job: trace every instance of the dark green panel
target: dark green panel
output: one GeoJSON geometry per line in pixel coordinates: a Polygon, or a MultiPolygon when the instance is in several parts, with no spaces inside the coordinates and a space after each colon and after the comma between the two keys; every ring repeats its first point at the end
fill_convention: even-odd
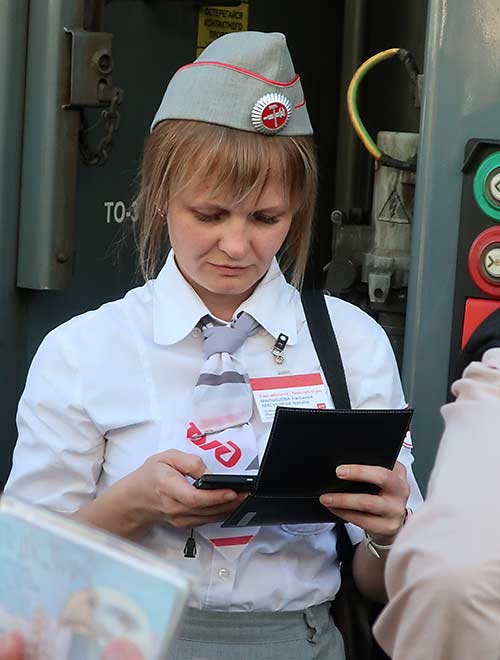
{"type": "Polygon", "coordinates": [[[74,239],[74,219],[77,141],[79,121],[77,111],[64,109],[69,104],[71,39],[64,29],[83,25],[83,4],[81,0],[53,0],[49,4],[35,0],[30,5],[28,31],[26,78],[26,101],[25,105],[17,273],[17,286],[40,290],[65,288],[70,284],[73,267],[74,239]]]}
{"type": "MultiPolygon", "coordinates": [[[[105,7],[103,30],[113,33],[114,84],[124,89],[125,96],[120,110],[121,122],[119,131],[114,135],[112,151],[108,162],[103,167],[87,166],[80,161],[78,167],[76,203],[76,245],[75,268],[72,285],[66,290],[30,294],[29,354],[33,353],[44,335],[51,329],[72,316],[97,307],[104,302],[121,297],[123,293],[137,283],[131,221],[128,216],[119,222],[133,198],[134,183],[139,164],[142,145],[155,110],[161,99],[166,82],[180,65],[193,58],[197,17],[196,8],[191,3],[141,2],[133,0],[111,3],[105,7]]],[[[103,134],[104,127],[99,124],[91,134],[92,143],[96,145],[103,134]]],[[[96,111],[85,111],[91,125],[99,120],[100,112],[96,111]]]]}
{"type": "Polygon", "coordinates": [[[0,488],[10,467],[10,457],[15,435],[14,413],[20,387],[25,375],[24,370],[26,306],[22,296],[16,295],[15,286],[22,133],[27,19],[28,9],[28,0],[1,0],[0,5],[0,396],[0,427],[2,431],[0,449],[0,488]]]}

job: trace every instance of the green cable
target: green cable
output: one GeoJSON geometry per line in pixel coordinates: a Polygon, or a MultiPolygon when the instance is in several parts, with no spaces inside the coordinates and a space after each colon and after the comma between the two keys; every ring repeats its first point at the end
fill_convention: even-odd
{"type": "Polygon", "coordinates": [[[357,105],[357,97],[360,84],[368,72],[379,63],[397,55],[403,61],[413,83],[416,84],[418,74],[418,70],[412,56],[406,50],[399,48],[393,48],[381,52],[373,56],[367,60],[358,68],[353,77],[349,86],[347,96],[347,102],[350,119],[355,130],[365,147],[375,159],[385,165],[413,171],[415,170],[415,162],[413,158],[408,161],[402,161],[393,158],[382,152],[369,134],[360,117],[357,105]]]}

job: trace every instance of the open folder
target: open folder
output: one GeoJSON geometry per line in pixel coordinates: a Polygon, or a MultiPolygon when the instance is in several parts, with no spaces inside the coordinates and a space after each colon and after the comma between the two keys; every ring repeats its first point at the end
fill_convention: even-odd
{"type": "Polygon", "coordinates": [[[378,489],[371,484],[341,480],[336,475],[336,468],[343,464],[360,464],[381,466],[390,469],[394,466],[409,426],[413,409],[383,410],[358,409],[354,410],[324,410],[277,407],[268,443],[259,471],[255,488],[236,510],[223,523],[222,527],[235,527],[283,524],[296,524],[337,521],[337,517],[320,504],[319,495],[329,492],[361,492],[376,493],[378,489]]]}

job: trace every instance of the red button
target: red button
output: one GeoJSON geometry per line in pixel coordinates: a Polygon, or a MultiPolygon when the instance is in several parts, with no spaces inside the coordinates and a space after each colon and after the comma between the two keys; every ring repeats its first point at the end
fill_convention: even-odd
{"type": "Polygon", "coordinates": [[[464,319],[462,342],[462,349],[467,342],[474,331],[480,324],[484,320],[493,312],[500,307],[500,300],[479,299],[473,298],[468,298],[466,301],[464,319]]]}
{"type": "Polygon", "coordinates": [[[496,262],[500,261],[500,227],[493,227],[484,231],[476,237],[469,251],[468,264],[469,272],[472,279],[478,288],[489,296],[495,298],[500,298],[500,279],[497,274],[500,273],[500,265],[496,262]]]}

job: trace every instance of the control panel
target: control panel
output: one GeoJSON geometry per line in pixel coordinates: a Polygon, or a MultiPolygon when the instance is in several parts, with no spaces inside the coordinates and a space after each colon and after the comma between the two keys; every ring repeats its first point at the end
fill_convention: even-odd
{"type": "Polygon", "coordinates": [[[472,139],[466,145],[464,162],[459,239],[457,255],[449,376],[450,384],[456,377],[456,358],[460,351],[476,328],[487,316],[500,307],[500,140],[472,139]]]}

